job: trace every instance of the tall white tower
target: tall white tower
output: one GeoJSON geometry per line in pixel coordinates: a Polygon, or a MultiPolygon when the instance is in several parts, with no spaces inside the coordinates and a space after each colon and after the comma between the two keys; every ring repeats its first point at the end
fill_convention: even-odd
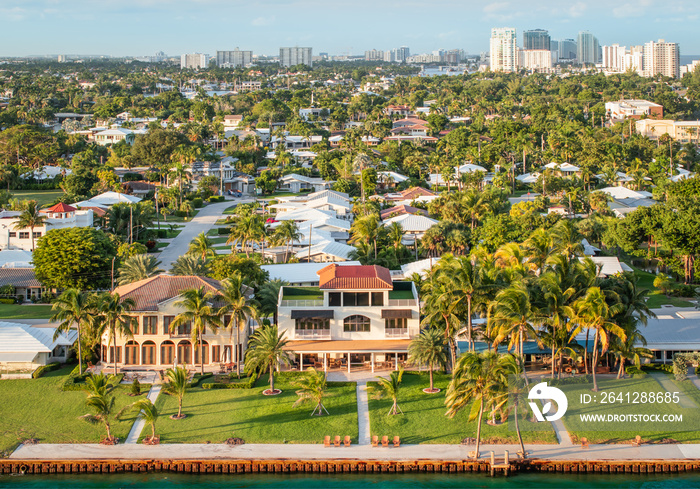
{"type": "Polygon", "coordinates": [[[515,72],[518,70],[518,50],[517,45],[516,28],[493,28],[491,33],[490,44],[490,67],[492,71],[515,72]]]}

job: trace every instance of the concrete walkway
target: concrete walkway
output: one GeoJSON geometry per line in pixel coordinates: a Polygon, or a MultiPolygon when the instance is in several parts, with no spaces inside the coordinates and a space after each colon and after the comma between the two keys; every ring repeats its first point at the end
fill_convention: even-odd
{"type": "MultiPolygon", "coordinates": [[[[125,444],[134,445],[138,443],[138,440],[145,426],[145,421],[139,412],[139,415],[137,419],[134,423],[125,441],[125,444]]],[[[147,397],[154,405],[161,391],[161,385],[153,385],[148,393],[147,397]]]]}
{"type": "MultiPolygon", "coordinates": [[[[23,460],[179,460],[326,460],[330,459],[367,460],[466,460],[473,446],[436,444],[414,445],[402,445],[398,448],[372,447],[368,445],[353,445],[349,447],[325,447],[321,444],[248,444],[236,446],[221,444],[166,444],[154,446],[123,444],[112,446],[105,446],[97,444],[38,444],[34,445],[22,445],[10,455],[10,459],[23,460]]],[[[592,445],[584,450],[578,446],[564,447],[557,445],[525,445],[530,458],[546,460],[671,460],[700,459],[700,445],[592,445]]],[[[502,457],[506,449],[513,457],[519,450],[519,445],[481,445],[481,459],[488,460],[490,451],[494,451],[497,456],[502,457]]]]}
{"type": "Polygon", "coordinates": [[[190,221],[185,223],[179,235],[173,239],[169,245],[163,249],[158,258],[161,262],[161,267],[166,270],[170,269],[172,265],[178,258],[186,253],[190,243],[198,234],[209,231],[222,216],[224,211],[230,206],[251,201],[250,199],[237,199],[213,204],[209,204],[201,209],[196,217],[190,221]]]}
{"type": "MultiPolygon", "coordinates": [[[[678,388],[672,381],[670,377],[666,374],[658,372],[653,372],[648,374],[661,385],[659,386],[667,392],[677,392],[678,388]]],[[[697,409],[698,407],[688,396],[681,392],[679,394],[679,407],[686,409],[697,409]]]]}
{"type": "Polygon", "coordinates": [[[370,419],[369,415],[368,398],[367,385],[366,381],[361,381],[357,383],[356,391],[357,395],[358,425],[358,431],[359,435],[358,440],[358,444],[364,446],[370,445],[371,440],[370,419]]]}

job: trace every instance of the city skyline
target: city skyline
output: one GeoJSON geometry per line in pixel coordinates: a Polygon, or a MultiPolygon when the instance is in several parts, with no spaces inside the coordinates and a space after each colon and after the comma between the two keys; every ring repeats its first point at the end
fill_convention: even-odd
{"type": "Polygon", "coordinates": [[[575,38],[580,31],[590,31],[602,44],[639,45],[659,38],[678,43],[685,54],[700,53],[700,39],[694,31],[700,12],[700,3],[689,0],[679,0],[661,10],[653,6],[651,0],[640,0],[618,4],[600,0],[572,1],[565,5],[553,0],[543,0],[527,5],[505,0],[483,2],[448,0],[433,1],[428,8],[434,12],[434,22],[425,14],[425,3],[362,0],[352,3],[329,3],[316,0],[245,2],[217,0],[178,1],[152,0],[92,3],[85,0],[32,0],[28,1],[6,0],[0,8],[0,16],[5,20],[0,37],[0,56],[17,56],[63,54],[101,54],[113,56],[138,56],[163,51],[169,56],[198,52],[214,55],[217,50],[252,50],[255,55],[276,56],[282,46],[311,46],[315,55],[321,52],[360,55],[370,49],[390,49],[405,45],[414,53],[430,52],[434,50],[460,48],[474,54],[489,50],[491,27],[513,27],[517,30],[518,44],[522,45],[522,31],[546,28],[553,40],[575,38]]]}

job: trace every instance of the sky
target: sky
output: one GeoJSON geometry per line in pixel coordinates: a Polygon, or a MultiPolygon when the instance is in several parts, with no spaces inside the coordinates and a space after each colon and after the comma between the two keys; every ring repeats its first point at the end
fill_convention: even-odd
{"type": "Polygon", "coordinates": [[[472,55],[488,50],[491,27],[515,27],[518,32],[518,43],[522,46],[522,31],[537,28],[548,29],[553,39],[576,38],[578,31],[588,30],[598,37],[601,44],[637,45],[660,39],[680,43],[681,55],[700,54],[700,36],[698,30],[700,15],[700,0],[470,0],[103,0],[0,0],[0,56],[75,54],[104,54],[114,56],[152,55],[161,50],[170,56],[199,51],[214,56],[218,50],[244,49],[260,55],[278,55],[280,46],[311,46],[315,55],[322,51],[334,54],[361,54],[370,49],[384,50],[408,45],[412,54],[440,49],[463,49],[472,55]]]}

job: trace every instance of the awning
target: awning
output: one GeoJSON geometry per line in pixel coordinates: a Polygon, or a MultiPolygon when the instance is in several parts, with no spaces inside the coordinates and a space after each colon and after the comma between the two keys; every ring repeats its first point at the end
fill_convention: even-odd
{"type": "Polygon", "coordinates": [[[33,362],[37,356],[39,352],[33,351],[35,352],[0,352],[0,362],[9,362],[7,363],[17,362],[24,363],[33,362]]]}
{"type": "Polygon", "coordinates": [[[381,318],[385,319],[402,318],[412,318],[412,309],[383,309],[381,312],[381,318]]]}
{"type": "Polygon", "coordinates": [[[323,319],[327,318],[332,319],[334,318],[334,310],[291,310],[291,319],[323,319]]]}
{"type": "Polygon", "coordinates": [[[402,340],[329,340],[289,341],[282,349],[299,353],[369,353],[373,352],[382,353],[402,353],[407,352],[411,340],[406,339],[402,340]]]}

